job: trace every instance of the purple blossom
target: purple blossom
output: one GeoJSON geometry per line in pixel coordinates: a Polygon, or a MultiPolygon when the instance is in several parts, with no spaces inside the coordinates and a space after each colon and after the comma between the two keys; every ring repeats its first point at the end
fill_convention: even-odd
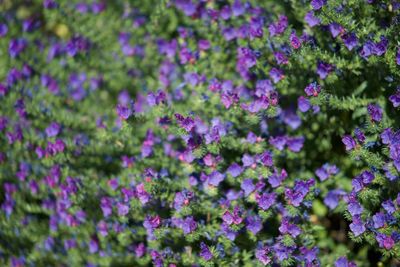
{"type": "Polygon", "coordinates": [[[350,51],[358,45],[358,39],[355,33],[346,33],[342,35],[342,39],[345,45],[349,51],[350,51]]]}
{"type": "Polygon", "coordinates": [[[313,186],[315,182],[313,179],[310,179],[305,181],[301,180],[296,181],[294,186],[292,189],[286,188],[285,191],[285,196],[287,201],[289,205],[296,207],[300,206],[300,205],[308,193],[311,187],[312,186],[313,186]]]}
{"type": "Polygon", "coordinates": [[[382,110],[380,106],[376,104],[370,104],[367,106],[368,114],[369,114],[372,121],[376,122],[380,122],[382,119],[383,113],[382,115],[382,110]]]}
{"type": "Polygon", "coordinates": [[[280,15],[277,22],[273,23],[269,25],[269,32],[271,37],[278,35],[281,35],[286,29],[288,25],[288,20],[286,16],[282,15],[280,15]]]}
{"type": "Polygon", "coordinates": [[[397,52],[396,59],[396,61],[397,65],[400,65],[400,47],[397,52]]]}
{"type": "Polygon", "coordinates": [[[319,18],[315,16],[313,11],[308,11],[310,12],[307,12],[304,18],[304,19],[310,27],[313,27],[319,25],[321,22],[319,18]]]}
{"type": "Polygon", "coordinates": [[[318,10],[322,8],[326,3],[326,0],[311,0],[311,5],[314,10],[318,10]]]}
{"type": "Polygon", "coordinates": [[[339,35],[344,33],[344,28],[339,24],[335,22],[334,22],[330,24],[329,25],[329,29],[333,38],[335,38],[339,35]]]}
{"type": "Polygon", "coordinates": [[[125,106],[121,104],[118,104],[116,108],[117,115],[118,115],[121,119],[126,120],[132,115],[132,109],[129,107],[125,106]]]}
{"type": "Polygon", "coordinates": [[[300,40],[297,36],[295,32],[292,32],[289,38],[291,46],[295,49],[299,49],[301,45],[301,41],[300,40]]]}
{"type": "Polygon", "coordinates": [[[363,208],[359,202],[353,197],[351,197],[348,202],[347,204],[349,213],[353,216],[359,215],[363,212],[363,208]]]}
{"type": "Polygon", "coordinates": [[[357,267],[357,266],[354,262],[348,261],[349,260],[345,257],[340,257],[335,263],[335,267],[357,267]]]}
{"type": "Polygon", "coordinates": [[[21,39],[12,39],[9,44],[9,53],[12,58],[14,58],[18,56],[19,54],[25,50],[28,44],[28,43],[25,39],[19,38],[21,39]]]}
{"type": "Polygon", "coordinates": [[[60,124],[56,123],[57,122],[53,122],[46,128],[45,132],[46,130],[46,135],[49,137],[53,137],[58,135],[60,131],[61,127],[60,124]]]}
{"type": "Polygon", "coordinates": [[[274,83],[277,83],[284,78],[284,74],[282,70],[276,68],[272,68],[269,73],[269,74],[271,78],[274,83]]]}
{"type": "Polygon", "coordinates": [[[267,246],[264,246],[264,247],[257,249],[255,253],[255,257],[264,265],[268,265],[271,261],[271,259],[268,255],[270,251],[267,246]]]}
{"type": "Polygon", "coordinates": [[[393,201],[387,200],[382,203],[382,207],[385,209],[388,214],[393,214],[396,210],[395,206],[394,205],[393,201]]]}
{"type": "Polygon", "coordinates": [[[326,162],[321,168],[317,169],[315,173],[321,181],[325,181],[327,179],[331,176],[337,174],[339,170],[338,169],[335,165],[331,165],[327,163],[326,162]]]}
{"type": "Polygon", "coordinates": [[[259,207],[264,210],[268,210],[271,206],[275,204],[277,196],[275,193],[263,193],[262,195],[256,194],[255,199],[256,197],[256,201],[259,207]]]}
{"type": "Polygon", "coordinates": [[[289,150],[293,152],[299,152],[302,148],[305,140],[304,137],[288,137],[287,140],[286,144],[287,144],[289,150]]]}
{"type": "Polygon", "coordinates": [[[0,23],[0,38],[5,36],[8,32],[8,26],[6,24],[0,23]]]}
{"type": "Polygon", "coordinates": [[[339,189],[334,189],[336,190],[329,191],[324,200],[325,205],[327,206],[332,210],[336,208],[338,204],[340,199],[345,193],[343,190],[339,189]]]}
{"type": "Polygon", "coordinates": [[[260,231],[261,231],[262,227],[262,221],[260,217],[256,216],[248,216],[246,220],[246,228],[255,235],[260,231]]]}
{"type": "Polygon", "coordinates": [[[317,73],[321,79],[325,79],[334,69],[335,67],[332,65],[328,63],[321,61],[319,61],[317,65],[317,73]]]}
{"type": "Polygon", "coordinates": [[[200,247],[201,250],[199,255],[204,259],[207,261],[211,260],[213,256],[213,255],[210,250],[208,246],[203,242],[201,242],[200,247]]]}
{"type": "Polygon", "coordinates": [[[280,174],[277,169],[275,169],[273,174],[269,177],[268,176],[268,181],[270,185],[274,188],[275,188],[281,185],[282,181],[287,178],[287,172],[283,169],[282,169],[280,174]]]}
{"type": "Polygon", "coordinates": [[[346,135],[342,137],[342,141],[344,145],[345,143],[346,151],[348,151],[352,150],[356,147],[356,143],[354,139],[349,135],[346,135]]]}
{"type": "Polygon", "coordinates": [[[225,175],[217,171],[213,171],[209,176],[208,180],[208,184],[216,187],[225,179],[225,175]]]}
{"type": "Polygon", "coordinates": [[[365,142],[365,136],[363,132],[362,132],[360,128],[356,128],[354,132],[354,134],[358,142],[361,143],[361,144],[365,142]]]}
{"type": "Polygon", "coordinates": [[[310,101],[306,98],[304,96],[300,96],[298,99],[298,108],[302,113],[303,111],[303,113],[308,111],[311,107],[310,101]]]}
{"type": "Polygon", "coordinates": [[[318,95],[321,91],[321,86],[319,85],[315,82],[313,82],[306,86],[306,88],[304,90],[307,96],[314,96],[314,97],[318,96],[318,95]]]}
{"type": "Polygon", "coordinates": [[[228,171],[228,172],[231,176],[235,178],[235,177],[239,176],[242,172],[242,168],[239,164],[235,163],[234,163],[232,164],[231,164],[227,171],[228,171]]]}
{"type": "Polygon", "coordinates": [[[175,117],[180,127],[184,128],[185,130],[189,132],[194,128],[195,124],[194,120],[192,118],[188,117],[185,118],[185,117],[178,113],[177,114],[176,112],[175,117]]]}
{"type": "Polygon", "coordinates": [[[296,225],[295,224],[291,224],[287,218],[283,218],[281,224],[281,225],[279,228],[280,233],[284,234],[288,234],[295,238],[296,237],[301,234],[301,229],[296,225]]]}
{"type": "Polygon", "coordinates": [[[186,235],[191,233],[197,229],[197,223],[192,216],[189,216],[184,219],[178,218],[172,218],[172,221],[175,226],[183,230],[183,233],[186,235]]]}
{"type": "Polygon", "coordinates": [[[277,51],[278,52],[274,52],[274,55],[275,59],[279,65],[284,65],[288,64],[288,60],[286,56],[281,52],[277,51]]]}
{"type": "Polygon", "coordinates": [[[252,179],[247,179],[243,180],[243,181],[241,185],[241,189],[243,190],[246,197],[252,193],[255,189],[255,185],[253,183],[252,179]]]}
{"type": "Polygon", "coordinates": [[[397,90],[394,94],[389,97],[389,102],[390,100],[395,108],[396,108],[400,106],[400,89],[397,89],[397,90]]]}
{"type": "Polygon", "coordinates": [[[362,220],[360,215],[357,215],[353,216],[353,221],[350,225],[350,228],[353,233],[356,237],[360,235],[366,231],[365,225],[362,220]]]}
{"type": "Polygon", "coordinates": [[[381,212],[379,212],[372,216],[372,219],[374,228],[378,229],[384,227],[386,222],[385,213],[381,212]]]}
{"type": "Polygon", "coordinates": [[[126,216],[129,212],[129,206],[125,204],[121,203],[117,203],[117,208],[119,217],[120,216],[126,216]]]}
{"type": "Polygon", "coordinates": [[[390,250],[395,245],[395,241],[393,240],[392,236],[388,236],[384,234],[380,233],[377,233],[376,236],[376,240],[378,241],[379,247],[384,248],[387,250],[390,250]]]}
{"type": "Polygon", "coordinates": [[[380,56],[386,53],[389,43],[388,39],[383,36],[380,37],[381,40],[378,42],[374,44],[373,49],[373,53],[378,56],[380,56]]]}

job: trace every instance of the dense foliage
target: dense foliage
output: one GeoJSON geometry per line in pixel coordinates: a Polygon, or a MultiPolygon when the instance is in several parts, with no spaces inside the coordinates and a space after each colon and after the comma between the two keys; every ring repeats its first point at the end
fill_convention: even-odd
{"type": "Polygon", "coordinates": [[[192,266],[400,266],[400,261],[400,56],[400,2],[371,0],[124,0],[79,2],[75,0],[2,0],[0,7],[0,266],[192,266]]]}

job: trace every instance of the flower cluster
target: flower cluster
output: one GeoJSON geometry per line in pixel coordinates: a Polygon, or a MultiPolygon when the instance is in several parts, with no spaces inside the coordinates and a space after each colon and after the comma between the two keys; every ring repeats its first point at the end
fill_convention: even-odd
{"type": "Polygon", "coordinates": [[[0,30],[0,134],[0,266],[271,266],[395,266],[400,264],[400,52],[398,36],[400,21],[400,1],[346,1],[324,0],[287,1],[227,0],[71,1],[38,0],[27,3],[7,0],[1,7],[0,30]]]}

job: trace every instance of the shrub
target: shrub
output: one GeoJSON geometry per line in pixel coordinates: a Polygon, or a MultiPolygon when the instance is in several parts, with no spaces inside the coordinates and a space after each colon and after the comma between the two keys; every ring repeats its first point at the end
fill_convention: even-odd
{"type": "Polygon", "coordinates": [[[310,266],[395,266],[400,264],[400,178],[400,133],[399,129],[400,80],[400,3],[396,1],[360,0],[263,1],[249,0],[90,1],[86,2],[45,0],[16,1],[6,0],[0,5],[0,132],[0,264],[6,266],[310,266]]]}

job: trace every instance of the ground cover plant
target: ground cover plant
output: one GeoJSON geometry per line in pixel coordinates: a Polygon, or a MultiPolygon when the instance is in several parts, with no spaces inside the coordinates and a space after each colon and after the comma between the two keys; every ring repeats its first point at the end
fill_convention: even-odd
{"type": "Polygon", "coordinates": [[[113,1],[39,0],[3,0],[0,4],[0,266],[7,266],[400,266],[400,1],[360,0],[117,0],[113,1]]]}

